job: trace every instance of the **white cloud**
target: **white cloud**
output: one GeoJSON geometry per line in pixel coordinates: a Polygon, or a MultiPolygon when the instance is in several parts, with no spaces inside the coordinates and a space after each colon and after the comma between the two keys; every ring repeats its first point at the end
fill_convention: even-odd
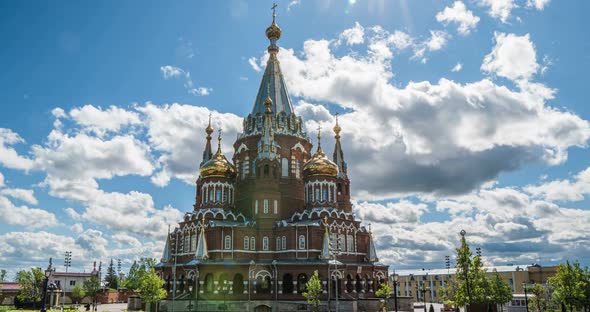
{"type": "Polygon", "coordinates": [[[0,190],[0,194],[6,196],[10,197],[14,199],[20,200],[31,205],[36,205],[39,203],[38,202],[34,195],[34,191],[33,190],[14,188],[6,188],[8,189],[4,189],[0,190]]]}
{"type": "Polygon", "coordinates": [[[430,33],[430,38],[424,41],[419,44],[414,45],[414,52],[413,59],[420,59],[422,63],[426,63],[427,59],[426,60],[425,56],[426,51],[437,51],[442,49],[448,42],[451,36],[444,31],[436,30],[435,31],[431,30],[430,33]]]}
{"type": "Polygon", "coordinates": [[[21,156],[11,145],[18,144],[22,144],[26,141],[18,134],[14,132],[10,129],[4,128],[0,128],[0,164],[8,168],[14,169],[27,170],[31,169],[33,166],[33,162],[28,158],[21,156]]]}
{"type": "Polygon", "coordinates": [[[257,63],[256,58],[254,57],[250,57],[248,60],[248,61],[250,65],[256,72],[260,72],[262,69],[257,63]]]}
{"type": "Polygon", "coordinates": [[[79,213],[74,209],[70,207],[66,208],[65,207],[64,211],[69,217],[76,221],[81,220],[81,217],[79,213]]]}
{"type": "Polygon", "coordinates": [[[542,10],[549,4],[550,0],[527,0],[527,7],[533,7],[538,10],[542,10]]]}
{"type": "Polygon", "coordinates": [[[76,234],[81,234],[84,230],[84,229],[81,223],[77,223],[73,225],[70,228],[71,231],[76,234]]]}
{"type": "Polygon", "coordinates": [[[185,71],[181,69],[181,68],[168,65],[164,66],[161,66],[160,69],[162,73],[164,78],[167,79],[183,76],[185,71]]]}
{"type": "Polygon", "coordinates": [[[461,63],[457,63],[451,70],[451,72],[458,72],[462,70],[463,65],[461,63]]]}
{"type": "Polygon", "coordinates": [[[514,0],[479,0],[480,5],[484,6],[489,8],[487,13],[494,18],[499,18],[503,23],[507,23],[507,22],[510,17],[512,10],[517,7],[514,0]]]}
{"type": "Polygon", "coordinates": [[[0,171],[0,187],[3,187],[5,184],[5,180],[4,176],[0,171]]]}
{"type": "Polygon", "coordinates": [[[292,7],[299,5],[301,2],[301,0],[293,0],[291,1],[290,1],[287,7],[287,11],[290,11],[292,7]]]}
{"type": "Polygon", "coordinates": [[[34,208],[30,208],[26,206],[16,206],[7,198],[0,195],[0,219],[7,224],[21,225],[33,228],[49,227],[58,225],[57,217],[54,214],[41,209],[34,208]]]}
{"type": "Polygon", "coordinates": [[[104,110],[100,107],[96,107],[92,105],[86,105],[80,108],[73,108],[69,113],[73,120],[87,129],[96,133],[102,135],[107,131],[116,132],[120,130],[122,126],[138,124],[140,123],[138,114],[115,106],[110,106],[108,109],[104,110]]]}
{"type": "Polygon", "coordinates": [[[533,75],[539,70],[539,64],[537,63],[535,47],[530,38],[529,34],[522,36],[518,36],[514,34],[508,34],[495,32],[495,45],[492,51],[485,58],[481,67],[483,71],[513,80],[530,80],[533,75]]]}
{"type": "Polygon", "coordinates": [[[364,41],[364,27],[362,26],[357,22],[356,21],[354,27],[345,30],[341,33],[337,42],[336,41],[337,45],[340,45],[343,41],[346,45],[350,46],[353,45],[362,44],[364,41]]]}
{"type": "Polygon", "coordinates": [[[212,90],[211,88],[203,87],[197,87],[195,86],[190,72],[182,69],[181,68],[167,65],[159,67],[162,73],[165,80],[173,78],[184,78],[184,86],[188,93],[197,96],[204,96],[209,95],[212,90]]]}
{"type": "Polygon", "coordinates": [[[572,179],[555,180],[536,185],[530,185],[524,188],[528,193],[537,198],[541,198],[548,201],[564,201],[571,202],[584,200],[586,195],[590,194],[590,167],[575,175],[572,179]]]}
{"type": "Polygon", "coordinates": [[[455,1],[452,7],[445,7],[445,9],[437,14],[436,17],[437,21],[442,23],[446,25],[452,22],[459,23],[458,32],[463,35],[468,35],[471,31],[471,30],[475,29],[480,19],[479,17],[474,15],[472,11],[468,10],[465,5],[462,1],[455,1]]]}

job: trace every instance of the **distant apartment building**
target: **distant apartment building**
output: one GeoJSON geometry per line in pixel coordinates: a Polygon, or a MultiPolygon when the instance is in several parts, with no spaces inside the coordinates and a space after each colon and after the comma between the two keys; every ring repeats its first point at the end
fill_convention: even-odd
{"type": "MultiPolygon", "coordinates": [[[[448,269],[432,269],[404,270],[396,271],[395,274],[398,275],[397,283],[397,293],[398,297],[412,297],[414,301],[439,302],[437,291],[439,287],[444,287],[448,280],[454,278],[455,274],[455,268],[448,269]]],[[[499,272],[500,277],[512,287],[513,293],[518,294],[524,293],[523,287],[523,283],[532,284],[547,284],[549,277],[555,275],[556,270],[556,266],[548,266],[544,267],[537,264],[531,265],[513,265],[484,267],[489,276],[495,271],[499,272]]],[[[393,274],[390,279],[390,283],[393,283],[393,274]]]]}

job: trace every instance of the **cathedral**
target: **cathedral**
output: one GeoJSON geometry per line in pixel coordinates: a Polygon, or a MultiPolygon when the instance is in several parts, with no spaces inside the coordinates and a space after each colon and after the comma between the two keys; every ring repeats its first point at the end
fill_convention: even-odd
{"type": "Polygon", "coordinates": [[[303,296],[308,279],[317,271],[322,282],[323,292],[320,298],[323,304],[340,305],[342,311],[362,306],[364,302],[375,302],[375,292],[388,275],[388,266],[379,264],[370,228],[361,225],[361,221],[354,218],[350,196],[350,182],[340,140],[341,129],[337,119],[333,128],[335,142],[331,159],[322,149],[320,129],[317,134],[317,144],[315,148],[303,127],[302,118],[295,113],[280,66],[278,41],[282,32],[276,23],[274,12],[272,24],[265,30],[270,43],[268,49],[269,57],[251,112],[243,121],[243,130],[233,144],[233,156],[231,160],[225,157],[221,147],[221,130],[216,143],[212,142],[214,131],[210,120],[205,132],[206,140],[197,180],[194,206],[167,236],[166,244],[161,261],[156,267],[157,274],[164,279],[167,298],[168,311],[216,311],[220,310],[241,311],[296,311],[305,307],[306,300],[303,296]]]}

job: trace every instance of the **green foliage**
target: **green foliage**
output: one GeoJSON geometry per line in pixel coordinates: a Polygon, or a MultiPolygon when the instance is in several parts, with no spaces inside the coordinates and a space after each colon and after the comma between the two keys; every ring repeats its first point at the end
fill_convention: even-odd
{"type": "Polygon", "coordinates": [[[464,237],[461,238],[461,246],[457,248],[456,273],[457,285],[453,301],[460,306],[477,303],[487,303],[490,286],[480,257],[478,256],[472,258],[472,254],[464,237]]]}
{"type": "Polygon", "coordinates": [[[118,288],[118,279],[114,264],[112,257],[111,260],[106,272],[104,280],[107,284],[109,288],[116,289],[118,288]]]}
{"type": "Polygon", "coordinates": [[[547,300],[548,294],[547,288],[539,284],[535,284],[531,286],[527,286],[527,292],[534,295],[528,298],[529,308],[534,312],[542,312],[547,310],[548,304],[547,300]]]}
{"type": "Polygon", "coordinates": [[[590,278],[586,277],[588,272],[587,268],[583,269],[580,266],[579,262],[577,261],[572,264],[568,261],[557,266],[556,274],[552,277],[549,278],[549,283],[553,290],[553,299],[558,302],[563,304],[571,310],[576,306],[581,306],[585,301],[585,294],[588,290],[590,278]]]}
{"type": "Polygon", "coordinates": [[[96,302],[98,299],[100,292],[101,288],[100,287],[100,282],[98,278],[99,277],[94,276],[89,279],[85,280],[83,283],[83,290],[85,291],[86,295],[90,297],[92,300],[92,302],[96,302]]]}
{"type": "Polygon", "coordinates": [[[307,303],[311,305],[313,310],[317,312],[320,302],[319,298],[322,292],[322,286],[319,277],[317,269],[306,284],[306,290],[302,295],[307,299],[307,303]]]}
{"type": "Polygon", "coordinates": [[[140,288],[142,276],[147,273],[150,269],[154,267],[156,263],[156,260],[152,258],[142,258],[138,264],[135,260],[130,269],[126,279],[122,283],[123,287],[133,290],[137,290],[140,288]]]}
{"type": "Polygon", "coordinates": [[[7,271],[5,269],[1,269],[0,272],[0,282],[2,282],[6,281],[7,275],[7,271]]]}
{"type": "Polygon", "coordinates": [[[389,299],[391,296],[392,290],[387,283],[385,283],[385,282],[381,284],[379,288],[375,293],[376,296],[380,298],[389,299]]]}
{"type": "Polygon", "coordinates": [[[36,303],[41,301],[43,293],[44,287],[44,274],[41,268],[31,268],[31,270],[29,271],[22,270],[17,273],[16,280],[19,284],[20,290],[17,296],[18,300],[24,303],[36,303]]]}
{"type": "Polygon", "coordinates": [[[164,284],[164,280],[159,277],[155,272],[156,271],[151,267],[150,271],[142,275],[141,282],[139,290],[142,298],[145,302],[152,303],[158,302],[166,297],[166,291],[162,288],[164,284]]]}
{"type": "Polygon", "coordinates": [[[498,304],[502,305],[511,301],[512,299],[512,289],[509,284],[504,281],[500,276],[497,271],[494,270],[494,273],[492,277],[489,282],[490,290],[490,303],[494,304],[498,304]]]}
{"type": "Polygon", "coordinates": [[[457,278],[451,278],[446,280],[445,281],[444,286],[440,287],[437,288],[437,296],[443,303],[448,304],[455,304],[455,299],[458,283],[456,279],[457,278]]]}
{"type": "Polygon", "coordinates": [[[75,303],[79,303],[86,295],[86,293],[83,287],[79,285],[77,285],[72,289],[71,293],[70,297],[71,297],[73,302],[75,303]]]}

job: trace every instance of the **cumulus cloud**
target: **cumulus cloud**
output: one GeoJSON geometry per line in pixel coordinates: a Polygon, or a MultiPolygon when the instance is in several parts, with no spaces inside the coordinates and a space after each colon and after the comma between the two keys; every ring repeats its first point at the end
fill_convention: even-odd
{"type": "Polygon", "coordinates": [[[364,27],[362,26],[357,22],[356,21],[354,27],[345,30],[341,33],[337,42],[337,46],[343,42],[347,45],[349,46],[353,45],[362,44],[364,41],[364,27]]]}
{"type": "Polygon", "coordinates": [[[456,23],[459,25],[457,31],[462,35],[467,35],[474,29],[475,29],[480,19],[480,18],[474,15],[472,11],[468,10],[465,5],[462,1],[455,1],[452,7],[447,7],[436,15],[436,20],[446,25],[450,23],[456,23]]]}
{"type": "Polygon", "coordinates": [[[539,198],[549,201],[554,201],[571,202],[583,200],[587,194],[590,194],[590,167],[580,172],[570,179],[555,180],[536,185],[529,185],[524,189],[533,196],[539,198]]]}
{"type": "Polygon", "coordinates": [[[458,72],[462,70],[463,65],[461,63],[457,63],[451,70],[451,72],[458,72]]]}
{"type": "Polygon", "coordinates": [[[439,30],[430,30],[430,38],[418,44],[414,45],[414,52],[413,59],[420,59],[422,63],[426,63],[427,59],[424,54],[428,51],[437,51],[442,49],[448,42],[451,36],[447,32],[439,30]]]}
{"type": "Polygon", "coordinates": [[[195,86],[190,72],[174,66],[169,65],[165,65],[160,67],[160,71],[162,72],[163,78],[167,80],[173,78],[179,78],[184,80],[184,86],[188,93],[197,96],[205,96],[210,94],[212,90],[211,88],[199,86],[195,86]]]}
{"type": "Polygon", "coordinates": [[[27,189],[11,188],[6,188],[8,189],[4,189],[0,190],[0,194],[6,196],[22,201],[31,205],[36,205],[39,203],[38,202],[34,195],[34,191],[32,190],[27,189]]]}
{"type": "Polygon", "coordinates": [[[21,225],[33,228],[51,227],[58,225],[57,217],[54,214],[38,208],[30,208],[27,206],[18,206],[11,202],[7,197],[0,195],[0,219],[7,224],[21,225]]]}
{"type": "Polygon", "coordinates": [[[485,72],[490,73],[513,80],[530,80],[533,75],[538,71],[539,65],[537,62],[535,46],[530,39],[529,33],[523,36],[518,36],[514,34],[508,34],[496,32],[494,35],[495,45],[492,51],[484,59],[481,69],[485,72]]]}
{"type": "Polygon", "coordinates": [[[549,4],[550,0],[527,0],[527,7],[531,7],[536,9],[538,10],[542,10],[549,4]]]}
{"type": "Polygon", "coordinates": [[[5,179],[4,176],[0,171],[0,187],[2,187],[5,185],[5,181],[4,183],[5,179]]]}
{"type": "Polygon", "coordinates": [[[25,143],[25,141],[18,133],[14,132],[10,129],[4,128],[0,128],[0,164],[8,168],[14,169],[27,170],[31,169],[33,165],[32,160],[19,154],[12,145],[25,143]]]}
{"type": "Polygon", "coordinates": [[[517,7],[515,1],[516,0],[479,0],[480,5],[488,7],[488,14],[493,17],[500,19],[503,23],[507,23],[507,22],[510,17],[512,10],[517,7]]]}
{"type": "Polygon", "coordinates": [[[80,108],[75,108],[70,111],[69,114],[76,123],[102,136],[107,131],[117,132],[124,126],[128,125],[139,124],[140,122],[138,114],[134,112],[119,108],[115,106],[111,106],[107,109],[103,110],[102,108],[91,105],[86,105],[80,108]]]}

